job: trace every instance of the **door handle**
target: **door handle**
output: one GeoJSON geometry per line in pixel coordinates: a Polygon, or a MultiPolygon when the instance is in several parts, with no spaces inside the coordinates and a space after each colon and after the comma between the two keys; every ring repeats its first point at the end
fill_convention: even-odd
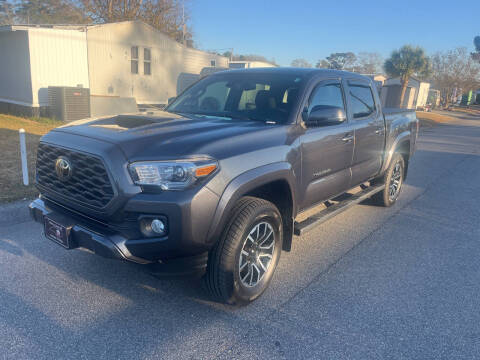
{"type": "Polygon", "coordinates": [[[348,143],[352,141],[354,137],[353,135],[349,134],[345,135],[342,139],[342,141],[348,143]]]}
{"type": "Polygon", "coordinates": [[[383,129],[377,129],[375,132],[375,134],[383,134],[383,129]]]}

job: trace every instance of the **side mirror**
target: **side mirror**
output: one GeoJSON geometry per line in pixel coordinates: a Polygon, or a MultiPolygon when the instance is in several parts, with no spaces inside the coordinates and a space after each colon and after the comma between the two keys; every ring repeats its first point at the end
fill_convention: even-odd
{"type": "Polygon", "coordinates": [[[313,127],[328,126],[337,125],[342,123],[346,120],[346,116],[345,112],[342,108],[333,106],[323,105],[318,105],[313,108],[305,122],[307,127],[313,127]]]}
{"type": "Polygon", "coordinates": [[[175,97],[170,97],[168,100],[168,105],[169,105],[177,98],[175,97]]]}

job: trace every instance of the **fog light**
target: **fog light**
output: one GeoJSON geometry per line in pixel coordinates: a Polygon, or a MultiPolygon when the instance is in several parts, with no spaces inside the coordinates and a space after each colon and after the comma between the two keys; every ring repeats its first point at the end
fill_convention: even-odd
{"type": "Polygon", "coordinates": [[[143,234],[148,237],[163,236],[167,234],[167,228],[165,220],[163,219],[148,217],[144,217],[140,219],[140,229],[143,234]]]}
{"type": "Polygon", "coordinates": [[[151,223],[151,227],[152,231],[158,234],[161,234],[165,233],[165,225],[162,220],[157,219],[153,219],[151,223]]]}

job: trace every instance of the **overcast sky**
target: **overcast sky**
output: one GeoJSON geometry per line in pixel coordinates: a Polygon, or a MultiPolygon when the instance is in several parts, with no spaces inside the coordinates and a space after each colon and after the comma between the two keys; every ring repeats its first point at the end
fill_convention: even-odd
{"type": "Polygon", "coordinates": [[[473,37],[480,34],[480,0],[444,1],[421,0],[413,1],[334,0],[328,1],[316,0],[273,0],[269,1],[257,0],[191,0],[189,6],[191,11],[195,42],[200,48],[206,50],[219,50],[233,47],[237,54],[257,54],[274,59],[281,65],[289,65],[293,59],[302,57],[315,64],[318,59],[323,58],[334,52],[377,52],[386,57],[394,49],[406,44],[420,45],[429,53],[461,46],[466,46],[473,51],[473,37]]]}

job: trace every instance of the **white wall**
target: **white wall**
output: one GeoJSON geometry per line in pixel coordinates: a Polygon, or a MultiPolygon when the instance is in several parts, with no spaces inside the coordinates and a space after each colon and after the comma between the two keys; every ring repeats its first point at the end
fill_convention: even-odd
{"type": "Polygon", "coordinates": [[[418,95],[416,105],[417,109],[419,107],[424,107],[426,104],[430,87],[430,83],[425,82],[421,82],[419,86],[418,95]]]}
{"type": "Polygon", "coordinates": [[[33,101],[31,80],[30,75],[30,62],[28,44],[28,35],[27,31],[0,31],[0,101],[13,103],[18,105],[31,106],[33,101]]]}
{"type": "Polygon", "coordinates": [[[175,96],[183,89],[186,84],[199,78],[200,71],[205,67],[210,67],[210,61],[216,59],[216,67],[228,67],[228,59],[223,57],[188,48],[169,38],[164,34],[141,22],[135,21],[129,21],[89,27],[87,33],[89,71],[91,94],[97,96],[136,97],[137,103],[166,103],[169,98],[175,96]],[[138,46],[139,54],[138,74],[131,74],[131,46],[138,46]],[[149,48],[151,52],[151,75],[144,75],[144,48],[149,48]]]}
{"type": "Polygon", "coordinates": [[[230,68],[258,68],[271,67],[275,67],[277,66],[270,63],[261,61],[233,61],[231,62],[230,63],[230,68]]]}
{"type": "Polygon", "coordinates": [[[31,28],[28,30],[29,36],[30,60],[33,97],[32,102],[33,106],[48,106],[48,86],[74,86],[81,85],[87,89],[89,86],[86,35],[85,31],[73,30],[54,29],[38,28],[31,28]]]}
{"type": "MultiPolygon", "coordinates": [[[[414,109],[425,106],[428,96],[428,92],[431,84],[425,82],[421,82],[414,78],[410,78],[408,84],[407,91],[405,95],[403,106],[410,109],[414,109]]],[[[395,97],[399,96],[399,89],[394,86],[400,87],[401,83],[399,78],[391,78],[386,80],[382,89],[381,96],[382,102],[384,105],[389,102],[389,97],[390,95],[395,97]],[[392,93],[389,95],[389,91],[392,93]]]]}

